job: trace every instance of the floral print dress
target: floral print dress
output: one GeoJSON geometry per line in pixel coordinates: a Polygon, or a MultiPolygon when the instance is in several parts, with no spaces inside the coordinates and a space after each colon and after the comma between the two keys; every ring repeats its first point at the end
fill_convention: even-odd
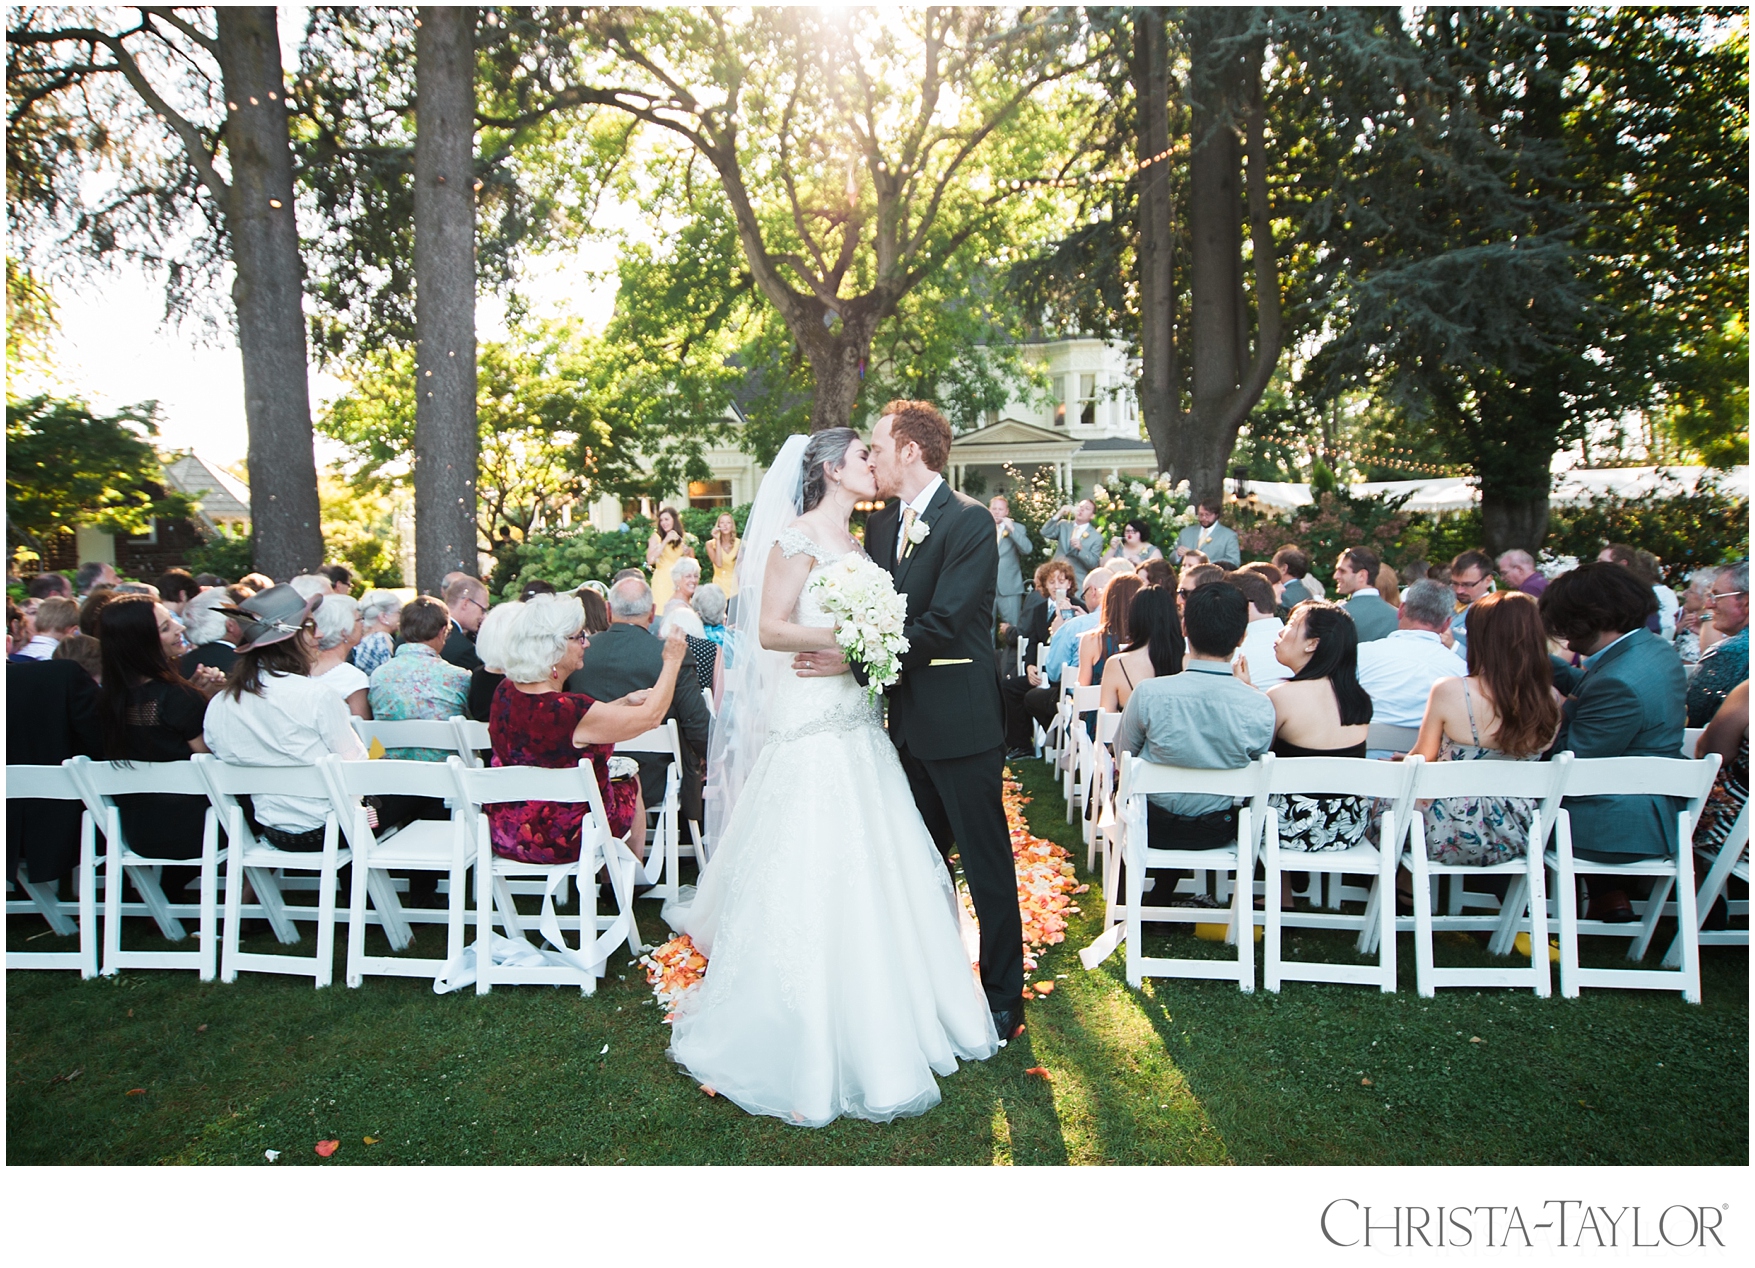
{"type": "MultiPolygon", "coordinates": [[[[573,746],[574,729],[596,701],[581,693],[557,692],[530,694],[518,690],[509,680],[500,682],[492,701],[489,724],[494,766],[534,766],[554,769],[574,766],[588,757],[604,799],[611,835],[623,837],[633,823],[639,792],[638,777],[610,780],[611,745],[573,746]]],[[[546,865],[575,862],[580,856],[582,822],[589,808],[585,803],[507,802],[488,807],[490,838],[495,854],[523,862],[546,865]]]]}
{"type": "MultiPolygon", "coordinates": [[[[1278,819],[1280,849],[1293,852],[1327,852],[1351,849],[1364,841],[1373,816],[1374,798],[1344,795],[1273,794],[1268,801],[1278,819]]],[[[1334,750],[1310,749],[1276,738],[1271,747],[1276,757],[1366,757],[1366,742],[1334,750]]]]}
{"type": "MultiPolygon", "coordinates": [[[[1489,866],[1526,856],[1528,824],[1535,803],[1526,798],[1478,796],[1434,800],[1425,811],[1427,849],[1429,860],[1446,865],[1489,866]]],[[[1444,737],[1438,760],[1539,761],[1540,752],[1519,757],[1481,746],[1474,719],[1467,679],[1462,682],[1473,743],[1461,744],[1444,737]]]]}

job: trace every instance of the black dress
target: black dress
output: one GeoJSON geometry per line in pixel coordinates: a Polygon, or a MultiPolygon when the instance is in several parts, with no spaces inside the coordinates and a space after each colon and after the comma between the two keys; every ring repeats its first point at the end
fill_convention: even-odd
{"type": "MultiPolygon", "coordinates": [[[[1279,818],[1280,849],[1295,852],[1325,852],[1349,849],[1363,843],[1370,815],[1372,798],[1346,795],[1318,796],[1274,794],[1269,801],[1279,818]]],[[[1333,750],[1308,749],[1276,737],[1270,749],[1278,758],[1315,757],[1366,757],[1366,742],[1333,750]]]]}
{"type": "MultiPolygon", "coordinates": [[[[189,684],[148,680],[129,690],[124,739],[124,759],[133,762],[189,761],[193,753],[188,742],[202,735],[207,698],[189,684]]],[[[125,838],[136,853],[153,858],[194,858],[200,856],[207,798],[188,795],[147,793],[116,797],[125,838]]]]}

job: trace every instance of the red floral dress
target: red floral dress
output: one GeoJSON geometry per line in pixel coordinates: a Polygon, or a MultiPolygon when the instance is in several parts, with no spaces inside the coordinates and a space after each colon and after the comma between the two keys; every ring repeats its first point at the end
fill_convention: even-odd
{"type": "MultiPolygon", "coordinates": [[[[574,746],[572,737],[578,723],[597,701],[585,694],[562,692],[530,694],[519,691],[509,680],[500,682],[492,700],[489,723],[494,766],[572,767],[588,756],[604,798],[611,834],[623,837],[633,822],[639,791],[637,777],[610,782],[607,765],[614,745],[574,746]]],[[[580,851],[581,823],[589,808],[584,804],[531,801],[502,803],[488,807],[491,845],[496,855],[534,864],[557,864],[577,861],[580,851]]]]}

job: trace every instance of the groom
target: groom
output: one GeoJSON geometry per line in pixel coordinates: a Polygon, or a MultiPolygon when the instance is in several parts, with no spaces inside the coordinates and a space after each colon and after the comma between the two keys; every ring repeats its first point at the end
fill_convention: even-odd
{"type": "Polygon", "coordinates": [[[904,633],[909,641],[899,682],[889,690],[889,728],[922,818],[946,862],[955,843],[981,928],[980,974],[999,1038],[1010,1040],[1022,1026],[1023,953],[1015,873],[1002,797],[1004,710],[992,644],[998,550],[992,515],[983,505],[952,490],[940,475],[948,456],[953,433],[939,411],[929,402],[895,401],[887,406],[873,433],[870,449],[879,494],[893,500],[870,517],[864,538],[868,555],[892,574],[908,605],[904,633]]]}

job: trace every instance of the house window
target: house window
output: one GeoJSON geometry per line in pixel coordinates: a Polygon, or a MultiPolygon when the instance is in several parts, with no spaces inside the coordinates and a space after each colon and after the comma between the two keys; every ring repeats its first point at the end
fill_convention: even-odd
{"type": "Polygon", "coordinates": [[[1093,374],[1080,374],[1076,376],[1078,387],[1078,401],[1079,420],[1082,426],[1095,426],[1096,418],[1097,375],[1093,374]]]}
{"type": "Polygon", "coordinates": [[[691,508],[704,509],[730,508],[733,504],[732,495],[732,484],[730,480],[711,480],[709,481],[691,481],[688,486],[689,504],[691,508]]]}

